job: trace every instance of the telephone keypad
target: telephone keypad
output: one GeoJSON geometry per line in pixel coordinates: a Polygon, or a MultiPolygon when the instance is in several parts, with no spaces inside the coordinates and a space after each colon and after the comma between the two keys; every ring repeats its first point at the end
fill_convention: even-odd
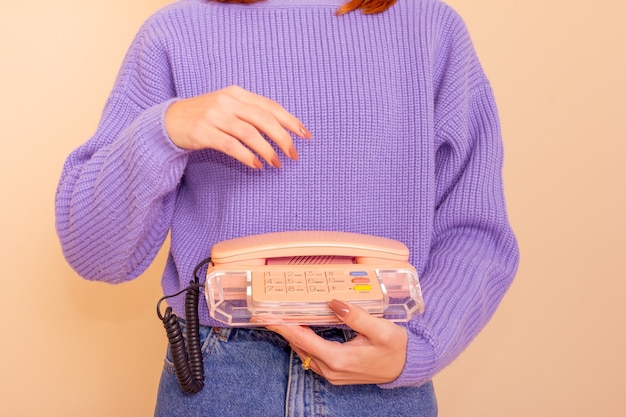
{"type": "Polygon", "coordinates": [[[334,297],[348,296],[355,293],[364,294],[370,294],[379,288],[378,280],[373,271],[361,270],[352,271],[338,270],[321,270],[289,271],[272,270],[263,272],[264,278],[263,292],[268,296],[311,295],[318,295],[327,294],[334,297]]]}

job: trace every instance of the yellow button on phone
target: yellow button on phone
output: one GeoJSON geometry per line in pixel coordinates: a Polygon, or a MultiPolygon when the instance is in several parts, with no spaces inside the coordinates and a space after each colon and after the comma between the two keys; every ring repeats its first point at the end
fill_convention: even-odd
{"type": "Polygon", "coordinates": [[[372,290],[372,286],[370,285],[356,285],[353,287],[355,291],[370,291],[372,290]]]}

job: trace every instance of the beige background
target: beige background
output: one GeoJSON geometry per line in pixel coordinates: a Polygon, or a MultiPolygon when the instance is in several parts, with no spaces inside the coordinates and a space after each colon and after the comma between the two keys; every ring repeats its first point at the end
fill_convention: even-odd
{"type": "MultiPolygon", "coordinates": [[[[442,417],[626,416],[624,396],[626,365],[624,296],[626,273],[624,252],[626,235],[625,159],[626,37],[626,5],[623,1],[450,0],[466,20],[499,102],[507,153],[505,177],[511,219],[519,237],[523,257],[518,277],[492,322],[461,357],[435,379],[442,417]]],[[[2,203],[0,314],[0,416],[151,416],[166,340],[155,312],[155,302],[160,296],[159,275],[164,262],[163,253],[141,279],[118,287],[83,281],[64,263],[54,230],[53,203],[55,188],[65,156],[91,135],[126,48],[143,19],[169,0],[120,0],[33,2],[0,0],[0,112],[2,203]]]]}

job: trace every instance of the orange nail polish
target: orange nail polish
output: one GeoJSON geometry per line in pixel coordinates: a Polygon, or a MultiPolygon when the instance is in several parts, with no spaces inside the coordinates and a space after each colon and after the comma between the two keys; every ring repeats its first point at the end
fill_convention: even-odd
{"type": "Polygon", "coordinates": [[[308,129],[303,126],[300,127],[300,132],[303,137],[308,138],[312,138],[312,134],[308,129]]]}
{"type": "Polygon", "coordinates": [[[334,313],[342,319],[344,319],[350,311],[350,306],[346,303],[345,302],[334,299],[329,303],[329,306],[334,313]]]}

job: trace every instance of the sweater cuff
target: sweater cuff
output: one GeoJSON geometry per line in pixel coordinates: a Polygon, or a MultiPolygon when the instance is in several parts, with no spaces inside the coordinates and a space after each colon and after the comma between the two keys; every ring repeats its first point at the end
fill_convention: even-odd
{"type": "Polygon", "coordinates": [[[159,186],[169,190],[177,184],[184,169],[191,151],[180,148],[172,142],[165,128],[164,117],[166,111],[175,99],[172,99],[154,106],[144,111],[142,115],[135,121],[135,143],[132,149],[132,158],[134,166],[141,170],[145,178],[150,178],[150,183],[155,184],[160,183],[159,186]]]}
{"type": "Polygon", "coordinates": [[[189,154],[191,151],[178,147],[170,138],[165,127],[165,114],[168,109],[177,99],[170,99],[151,108],[146,111],[142,119],[140,129],[150,134],[141,136],[151,138],[150,143],[150,154],[156,157],[163,158],[162,162],[167,162],[173,159],[189,154]]]}
{"type": "Polygon", "coordinates": [[[379,384],[379,388],[388,389],[409,386],[420,386],[432,379],[436,358],[434,346],[428,338],[424,336],[416,335],[407,328],[408,338],[407,353],[406,362],[403,370],[399,377],[390,383],[383,384],[379,384]]]}

